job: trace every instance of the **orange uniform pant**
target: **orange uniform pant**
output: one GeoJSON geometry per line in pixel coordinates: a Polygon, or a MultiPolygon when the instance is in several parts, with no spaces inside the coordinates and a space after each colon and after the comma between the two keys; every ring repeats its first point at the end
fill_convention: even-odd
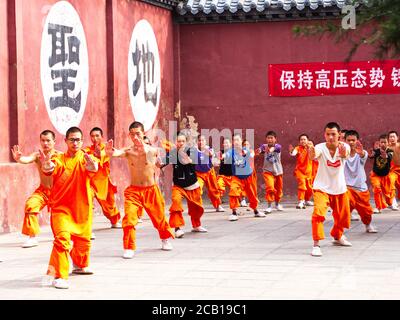
{"type": "Polygon", "coordinates": [[[250,203],[249,205],[254,211],[258,206],[259,201],[257,194],[257,182],[254,174],[245,179],[240,179],[234,175],[232,178],[231,186],[229,194],[230,203],[230,207],[232,210],[237,209],[240,205],[240,201],[243,191],[245,191],[250,203]]]}
{"type": "Polygon", "coordinates": [[[370,204],[370,194],[369,190],[363,191],[359,191],[354,189],[350,187],[348,187],[348,193],[350,204],[350,212],[351,212],[355,209],[356,209],[361,218],[362,222],[366,225],[370,224],[372,219],[373,209],[371,205],[370,204]]]}
{"type": "Polygon", "coordinates": [[[48,204],[50,194],[50,190],[40,185],[34,192],[27,200],[25,204],[25,213],[23,225],[22,230],[22,234],[30,236],[35,236],[40,233],[40,228],[37,216],[42,209],[48,204]]]}
{"type": "Polygon", "coordinates": [[[192,226],[195,228],[201,226],[201,217],[204,213],[204,209],[202,204],[201,187],[193,190],[186,190],[180,187],[174,185],[172,189],[172,203],[169,210],[170,212],[170,217],[169,222],[172,228],[178,228],[184,226],[185,224],[183,216],[183,211],[182,200],[185,198],[187,201],[188,209],[188,213],[191,219],[192,226]]]}
{"type": "Polygon", "coordinates": [[[265,180],[266,193],[265,195],[266,201],[270,203],[276,201],[274,202],[279,203],[283,195],[283,175],[274,176],[272,173],[267,172],[263,172],[264,182],[265,180]]]}
{"type": "Polygon", "coordinates": [[[303,175],[297,174],[295,172],[295,176],[298,184],[298,199],[299,201],[303,200],[308,201],[311,199],[313,193],[312,186],[312,178],[309,178],[303,175]]]}
{"type": "Polygon", "coordinates": [[[116,206],[115,198],[115,194],[113,191],[109,190],[107,194],[107,198],[104,200],[99,199],[96,195],[95,197],[102,209],[104,215],[112,224],[116,224],[121,218],[120,212],[119,211],[116,206]]]}
{"type": "Polygon", "coordinates": [[[332,208],[332,214],[334,221],[334,223],[330,233],[334,239],[340,239],[342,236],[345,228],[349,229],[351,220],[350,209],[350,204],[348,192],[337,195],[331,195],[319,190],[314,190],[314,208],[312,216],[312,231],[313,241],[321,240],[325,238],[323,225],[328,207],[328,206],[332,208]]]}
{"type": "Polygon", "coordinates": [[[146,187],[130,186],[125,190],[124,195],[125,199],[124,204],[125,214],[122,221],[123,233],[123,243],[124,249],[136,250],[136,227],[139,217],[139,213],[143,207],[148,214],[154,227],[158,230],[160,239],[167,239],[175,236],[165,216],[165,202],[160,190],[157,185],[146,187]]]}
{"type": "Polygon", "coordinates": [[[91,224],[85,227],[85,231],[81,233],[77,234],[72,233],[70,228],[71,220],[68,215],[62,212],[55,212],[53,211],[51,215],[51,225],[54,237],[52,253],[51,254],[47,274],[57,278],[67,279],[69,272],[69,255],[73,262],[73,264],[80,268],[88,267],[89,263],[89,260],[91,244],[90,238],[91,232],[91,224]],[[73,248],[71,245],[71,241],[73,241],[73,248]]]}
{"type": "Polygon", "coordinates": [[[218,185],[218,189],[220,193],[220,197],[224,197],[223,196],[226,190],[226,188],[230,188],[232,179],[232,176],[230,176],[218,175],[217,180],[218,185]]]}
{"type": "Polygon", "coordinates": [[[201,192],[203,193],[204,186],[207,187],[208,192],[208,196],[214,208],[217,208],[221,203],[221,198],[216,175],[214,168],[211,168],[211,170],[205,173],[196,171],[197,178],[201,188],[201,192]]]}
{"type": "Polygon", "coordinates": [[[389,173],[389,175],[381,177],[377,175],[372,171],[370,174],[370,179],[374,194],[374,198],[377,209],[381,210],[392,204],[393,199],[395,195],[394,184],[395,183],[394,179],[394,175],[389,173]]]}
{"type": "Polygon", "coordinates": [[[394,182],[394,189],[397,190],[397,197],[400,198],[400,166],[393,165],[391,169],[391,172],[393,176],[394,182]]]}

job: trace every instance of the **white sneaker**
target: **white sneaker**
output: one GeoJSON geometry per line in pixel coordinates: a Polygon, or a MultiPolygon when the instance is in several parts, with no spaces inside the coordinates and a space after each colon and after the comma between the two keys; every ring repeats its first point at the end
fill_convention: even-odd
{"type": "Polygon", "coordinates": [[[243,207],[247,207],[248,205],[245,199],[244,199],[240,202],[240,206],[243,207]]]}
{"type": "Polygon", "coordinates": [[[39,245],[38,241],[37,241],[36,237],[29,237],[27,241],[22,245],[22,248],[29,248],[34,247],[39,245]]]}
{"type": "Polygon", "coordinates": [[[130,249],[126,249],[126,251],[125,249],[122,257],[125,259],[132,259],[134,257],[135,253],[135,251],[130,249]]]}
{"type": "Polygon", "coordinates": [[[143,221],[140,217],[138,220],[138,223],[143,223],[143,221]]]}
{"type": "Polygon", "coordinates": [[[320,257],[322,256],[322,252],[319,246],[313,246],[313,248],[311,254],[311,255],[316,257],[320,257]]]}
{"type": "Polygon", "coordinates": [[[93,273],[94,272],[87,267],[81,268],[75,265],[73,265],[73,269],[72,272],[73,274],[84,275],[92,275],[93,273]]]}
{"type": "Polygon", "coordinates": [[[220,205],[216,208],[216,212],[225,212],[225,209],[220,205]]]}
{"type": "Polygon", "coordinates": [[[96,238],[95,234],[92,232],[90,240],[95,240],[96,238]]]}
{"type": "Polygon", "coordinates": [[[283,211],[284,210],[283,207],[280,203],[277,203],[276,206],[277,211],[283,211]]]}
{"type": "Polygon", "coordinates": [[[306,209],[305,201],[304,200],[300,200],[297,206],[295,207],[298,209],[306,209]]]}
{"type": "Polygon", "coordinates": [[[372,224],[368,224],[370,225],[366,225],[366,232],[369,233],[376,233],[378,232],[372,224]]]}
{"type": "Polygon", "coordinates": [[[162,250],[169,251],[171,251],[173,248],[172,244],[170,243],[168,239],[164,239],[163,241],[162,239],[162,250]]]}
{"type": "Polygon", "coordinates": [[[334,245],[344,246],[349,247],[353,246],[352,245],[343,234],[342,237],[338,240],[334,239],[333,242],[334,245]]]}
{"type": "Polygon", "coordinates": [[[307,206],[314,206],[314,202],[309,200],[310,201],[306,201],[305,204],[307,206]]]}
{"type": "Polygon", "coordinates": [[[53,287],[54,287],[58,289],[68,289],[69,287],[68,281],[66,279],[58,278],[59,279],[54,279],[52,283],[53,287]]]}
{"type": "Polygon", "coordinates": [[[266,207],[265,213],[269,214],[272,213],[272,206],[269,202],[267,205],[267,209],[266,207]]]}
{"type": "Polygon", "coordinates": [[[120,229],[122,228],[122,223],[120,222],[118,222],[114,224],[111,224],[111,228],[120,229]]]}
{"type": "Polygon", "coordinates": [[[209,231],[205,228],[201,226],[198,227],[194,228],[193,227],[192,232],[194,232],[205,233],[209,231]]]}
{"type": "Polygon", "coordinates": [[[380,214],[381,212],[381,210],[377,208],[374,208],[373,211],[374,214],[380,214]]]}
{"type": "Polygon", "coordinates": [[[262,212],[259,211],[254,214],[255,217],[262,217],[263,218],[267,216],[262,212]]]}
{"type": "Polygon", "coordinates": [[[351,221],[359,221],[360,219],[358,215],[352,212],[351,215],[351,221]]]}
{"type": "Polygon", "coordinates": [[[182,238],[184,236],[185,232],[183,230],[179,229],[175,231],[175,238],[182,238]]]}
{"type": "Polygon", "coordinates": [[[388,207],[392,210],[395,211],[399,211],[399,209],[396,199],[393,199],[392,205],[388,207]]]}
{"type": "Polygon", "coordinates": [[[229,221],[237,221],[238,219],[238,218],[237,214],[231,214],[229,217],[229,221]]]}

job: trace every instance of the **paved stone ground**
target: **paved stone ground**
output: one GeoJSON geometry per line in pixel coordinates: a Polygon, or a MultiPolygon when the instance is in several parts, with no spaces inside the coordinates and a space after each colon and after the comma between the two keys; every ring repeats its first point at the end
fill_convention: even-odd
{"type": "MultiPolygon", "coordinates": [[[[91,267],[96,274],[89,276],[70,276],[70,290],[59,290],[46,286],[48,279],[44,276],[52,244],[52,235],[49,227],[43,228],[38,247],[27,249],[19,248],[24,239],[19,233],[0,235],[0,259],[4,260],[0,265],[0,299],[194,299],[400,299],[400,213],[385,210],[383,214],[374,215],[374,224],[379,230],[379,234],[366,234],[362,222],[354,222],[347,235],[354,245],[349,248],[332,246],[330,236],[322,243],[323,257],[318,258],[310,256],[312,244],[310,218],[312,209],[296,210],[293,204],[286,204],[286,210],[282,213],[276,211],[264,218],[254,218],[251,211],[240,209],[243,214],[237,222],[228,222],[229,212],[216,213],[207,206],[203,224],[210,231],[206,234],[191,233],[187,223],[185,238],[173,240],[174,250],[170,252],[161,251],[157,234],[148,218],[137,229],[137,255],[131,260],[122,260],[122,230],[110,229],[107,220],[102,216],[96,216],[94,228],[97,238],[94,242],[91,257],[91,267]]],[[[332,218],[329,214],[325,226],[327,236],[332,225],[332,218]]]]}

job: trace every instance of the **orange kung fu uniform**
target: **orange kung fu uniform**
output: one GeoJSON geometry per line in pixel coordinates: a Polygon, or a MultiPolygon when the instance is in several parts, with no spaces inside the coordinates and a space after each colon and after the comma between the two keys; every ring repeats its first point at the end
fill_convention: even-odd
{"type": "Polygon", "coordinates": [[[297,146],[293,152],[296,157],[296,166],[294,171],[294,175],[296,178],[298,185],[298,199],[299,201],[303,200],[308,201],[312,198],[312,176],[313,162],[309,159],[308,154],[306,147],[302,146],[297,146]]]}
{"type": "Polygon", "coordinates": [[[249,200],[249,205],[253,210],[257,209],[259,201],[257,195],[257,184],[256,175],[251,165],[252,154],[249,150],[245,149],[241,153],[236,150],[232,149],[227,152],[225,160],[228,163],[232,163],[232,169],[233,173],[230,191],[229,193],[230,201],[230,207],[233,211],[238,208],[240,204],[240,199],[243,191],[245,191],[247,196],[249,200]]]}
{"type": "Polygon", "coordinates": [[[48,205],[49,198],[50,194],[50,189],[42,185],[41,184],[27,200],[25,204],[25,215],[22,230],[22,234],[27,235],[31,237],[38,235],[40,232],[40,228],[37,215],[44,207],[48,205]]]}
{"type": "MultiPolygon", "coordinates": [[[[94,190],[94,196],[97,200],[101,207],[104,215],[112,224],[116,224],[120,220],[121,216],[119,211],[116,206],[115,197],[116,192],[117,194],[117,187],[111,182],[110,175],[110,159],[107,155],[105,151],[105,144],[102,143],[100,146],[100,152],[99,167],[98,171],[92,178],[92,186],[94,190]]],[[[92,146],[85,148],[84,152],[94,156],[95,148],[93,144],[92,146]]]]}
{"type": "Polygon", "coordinates": [[[228,163],[227,162],[226,164],[224,159],[222,159],[220,164],[219,171],[217,178],[218,188],[220,193],[220,197],[222,198],[225,192],[226,188],[230,188],[232,179],[232,164],[228,163]]]}
{"type": "MultiPolygon", "coordinates": [[[[173,182],[174,184],[172,190],[172,203],[169,209],[170,215],[169,223],[172,228],[179,228],[185,225],[182,202],[185,197],[188,207],[188,213],[191,219],[191,223],[194,229],[201,226],[201,218],[204,212],[204,209],[202,204],[201,189],[197,177],[195,169],[195,164],[192,163],[184,164],[179,161],[177,151],[176,149],[172,149],[167,156],[167,163],[173,165],[173,182]]],[[[185,154],[189,155],[194,154],[196,157],[196,153],[194,149],[187,149],[185,154]]]]}
{"type": "MultiPolygon", "coordinates": [[[[69,254],[73,262],[78,268],[83,268],[89,266],[89,257],[91,244],[90,239],[92,226],[93,196],[93,191],[91,187],[91,179],[93,174],[85,168],[86,162],[83,151],[79,150],[74,157],[70,157],[67,153],[60,154],[52,160],[55,164],[55,168],[52,174],[53,180],[53,187],[50,195],[51,217],[51,225],[54,237],[53,247],[51,255],[47,274],[59,278],[67,279],[69,271],[69,254]],[[71,239],[73,242],[73,246],[71,250],[71,239]]],[[[91,158],[96,162],[99,161],[94,157],[91,158]]]]}
{"type": "Polygon", "coordinates": [[[204,152],[197,150],[197,164],[195,165],[195,169],[198,181],[200,185],[201,191],[203,193],[204,186],[207,187],[208,192],[208,196],[214,208],[218,208],[221,203],[221,199],[219,190],[218,185],[216,174],[211,161],[211,156],[210,156],[204,152]]]}
{"type": "Polygon", "coordinates": [[[125,199],[124,204],[125,214],[122,221],[123,233],[123,245],[125,249],[136,250],[136,227],[139,218],[139,214],[144,208],[148,214],[152,222],[154,227],[158,230],[160,239],[167,239],[174,236],[173,232],[168,223],[165,216],[165,202],[158,185],[146,186],[135,186],[131,185],[125,190],[124,195],[125,199]]]}
{"type": "Polygon", "coordinates": [[[263,145],[261,148],[261,153],[264,154],[263,176],[265,181],[266,191],[265,197],[267,202],[271,203],[275,201],[275,203],[279,203],[283,195],[283,167],[281,163],[281,145],[275,143],[273,152],[266,152],[268,147],[269,146],[263,145]]]}
{"type": "Polygon", "coordinates": [[[397,189],[397,197],[400,197],[400,165],[395,165],[392,161],[391,164],[391,172],[394,182],[394,186],[396,192],[397,189]]]}
{"type": "Polygon", "coordinates": [[[392,205],[393,200],[395,195],[395,187],[394,189],[395,180],[393,179],[394,175],[390,173],[391,162],[393,154],[390,148],[387,153],[387,158],[385,159],[381,156],[380,149],[374,149],[374,158],[373,169],[370,175],[370,179],[373,189],[376,208],[380,210],[392,205]]]}

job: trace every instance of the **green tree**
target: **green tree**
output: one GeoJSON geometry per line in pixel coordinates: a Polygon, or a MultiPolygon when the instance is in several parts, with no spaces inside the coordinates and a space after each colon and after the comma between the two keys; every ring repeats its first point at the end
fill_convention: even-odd
{"type": "MultiPolygon", "coordinates": [[[[327,35],[334,38],[336,42],[348,41],[351,45],[348,55],[347,60],[351,59],[361,45],[365,45],[372,46],[377,58],[381,59],[388,58],[398,58],[400,55],[400,0],[366,0],[362,1],[349,1],[355,7],[356,29],[343,29],[341,21],[343,19],[338,19],[327,21],[305,26],[296,25],[293,29],[294,33],[299,36],[322,36],[327,35]]],[[[342,14],[341,18],[345,17],[342,14]]]]}

